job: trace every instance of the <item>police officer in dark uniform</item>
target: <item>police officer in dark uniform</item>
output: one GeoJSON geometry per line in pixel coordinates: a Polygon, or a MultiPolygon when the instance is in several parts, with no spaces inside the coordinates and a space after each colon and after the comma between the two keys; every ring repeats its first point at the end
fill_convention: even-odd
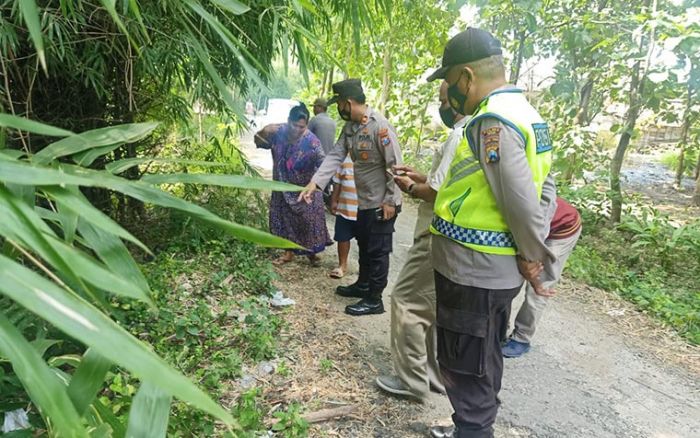
{"type": "Polygon", "coordinates": [[[396,186],[392,176],[387,170],[394,166],[402,163],[400,146],[394,129],[383,115],[366,104],[366,98],[359,79],[349,79],[333,84],[332,88],[334,95],[328,101],[329,105],[337,102],[339,115],[346,122],[333,149],[329,152],[318,170],[299,198],[309,201],[311,193],[326,186],[348,153],[354,163],[354,175],[358,199],[358,214],[353,233],[358,243],[360,270],[358,280],[350,286],[339,286],[335,292],[341,296],[362,298],[359,302],[346,307],[345,312],[354,316],[384,313],[382,294],[387,282],[394,224],[401,205],[401,192],[396,186]]]}

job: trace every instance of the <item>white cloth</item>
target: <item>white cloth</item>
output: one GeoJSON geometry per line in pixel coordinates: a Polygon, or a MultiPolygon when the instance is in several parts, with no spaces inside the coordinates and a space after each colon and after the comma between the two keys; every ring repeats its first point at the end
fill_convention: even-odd
{"type": "Polygon", "coordinates": [[[448,172],[457,147],[461,140],[463,132],[463,128],[469,120],[469,117],[464,117],[456,122],[447,139],[440,148],[436,150],[433,156],[432,165],[428,178],[428,183],[433,190],[438,191],[444,180],[448,172]]]}

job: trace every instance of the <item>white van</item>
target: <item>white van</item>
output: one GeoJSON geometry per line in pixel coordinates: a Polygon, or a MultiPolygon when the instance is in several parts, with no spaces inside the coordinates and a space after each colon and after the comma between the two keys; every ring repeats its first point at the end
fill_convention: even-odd
{"type": "Polygon", "coordinates": [[[268,100],[266,113],[263,117],[263,122],[261,127],[274,123],[286,123],[291,109],[299,104],[298,101],[290,99],[281,99],[276,98],[268,100]]]}

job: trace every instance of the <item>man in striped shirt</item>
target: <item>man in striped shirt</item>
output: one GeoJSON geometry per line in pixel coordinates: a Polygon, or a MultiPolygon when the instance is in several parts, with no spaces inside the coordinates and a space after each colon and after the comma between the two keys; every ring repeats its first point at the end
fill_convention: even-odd
{"type": "MultiPolygon", "coordinates": [[[[553,286],[559,281],[566,261],[572,252],[579,238],[582,228],[581,218],[576,208],[558,196],[556,202],[556,210],[550,224],[545,244],[556,257],[556,261],[545,263],[552,265],[543,267],[554,276],[554,280],[550,282],[545,282],[535,287],[529,282],[525,282],[525,299],[516,317],[513,331],[509,340],[502,348],[503,356],[510,358],[520,357],[529,351],[531,339],[535,332],[536,325],[543,313],[549,298],[554,295],[553,286]]],[[[528,267],[518,266],[525,276],[528,267]]]]}
{"type": "Polygon", "coordinates": [[[338,253],[339,265],[331,271],[330,276],[333,278],[342,278],[347,270],[347,262],[350,249],[350,241],[353,237],[353,227],[357,220],[358,204],[358,199],[354,179],[354,166],[351,158],[348,154],[333,179],[333,191],[330,204],[331,212],[336,215],[335,230],[334,240],[338,243],[338,253]]]}

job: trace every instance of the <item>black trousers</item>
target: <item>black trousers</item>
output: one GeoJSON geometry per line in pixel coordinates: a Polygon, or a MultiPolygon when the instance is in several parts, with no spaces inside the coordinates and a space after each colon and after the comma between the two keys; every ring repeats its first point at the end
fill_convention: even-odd
{"type": "MultiPolygon", "coordinates": [[[[376,216],[376,208],[367,210],[359,210],[357,220],[354,225],[353,232],[359,246],[359,263],[360,267],[358,283],[369,286],[371,296],[376,299],[381,298],[381,295],[387,284],[389,265],[389,257],[392,250],[394,226],[397,216],[388,221],[378,220],[376,216]]],[[[397,206],[397,215],[400,210],[397,206]]]]}
{"type": "Polygon", "coordinates": [[[510,315],[511,302],[518,294],[520,287],[503,290],[492,290],[461,285],[451,281],[436,271],[435,276],[437,311],[438,360],[446,391],[454,410],[452,418],[457,430],[455,438],[493,438],[493,427],[500,402],[497,396],[500,390],[503,371],[503,358],[501,350],[501,342],[505,339],[510,315]]]}

